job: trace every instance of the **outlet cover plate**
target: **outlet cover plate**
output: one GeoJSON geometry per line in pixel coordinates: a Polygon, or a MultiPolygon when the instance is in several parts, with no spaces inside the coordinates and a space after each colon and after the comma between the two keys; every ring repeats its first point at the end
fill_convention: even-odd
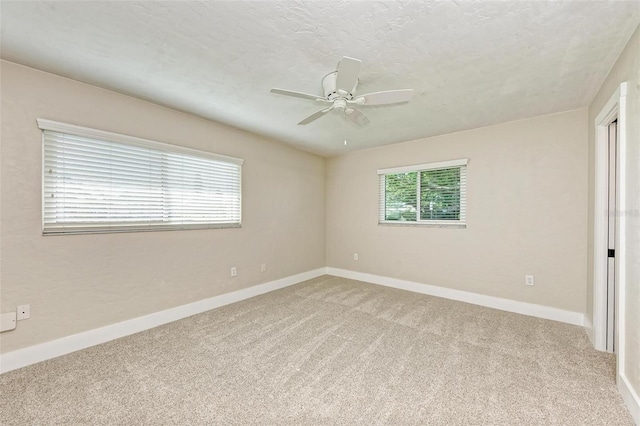
{"type": "Polygon", "coordinates": [[[12,330],[16,328],[16,312],[8,312],[10,313],[5,313],[0,315],[0,332],[2,332],[12,330]]]}
{"type": "Polygon", "coordinates": [[[22,320],[29,319],[30,317],[30,306],[31,305],[27,304],[26,305],[22,305],[17,307],[17,320],[22,320]]]}

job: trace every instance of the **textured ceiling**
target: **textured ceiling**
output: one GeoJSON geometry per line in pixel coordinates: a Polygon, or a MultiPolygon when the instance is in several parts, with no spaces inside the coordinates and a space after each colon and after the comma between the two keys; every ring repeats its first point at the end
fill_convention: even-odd
{"type": "Polygon", "coordinates": [[[114,90],[277,139],[315,153],[330,155],[587,106],[640,20],[640,1],[518,1],[496,2],[479,1],[369,2],[362,1],[164,2],[56,2],[1,2],[2,58],[114,90]],[[372,122],[366,129],[349,126],[340,115],[332,113],[308,125],[299,127],[296,122],[323,107],[313,101],[271,94],[272,86],[321,95],[321,77],[334,70],[342,56],[351,56],[363,61],[358,93],[404,88],[415,88],[414,99],[407,105],[362,108],[372,122]]]}

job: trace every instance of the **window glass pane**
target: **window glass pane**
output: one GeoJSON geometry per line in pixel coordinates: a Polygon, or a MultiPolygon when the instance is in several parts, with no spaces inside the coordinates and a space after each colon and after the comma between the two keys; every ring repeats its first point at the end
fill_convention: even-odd
{"type": "Polygon", "coordinates": [[[410,221],[416,221],[417,217],[417,172],[409,172],[411,173],[390,174],[385,176],[385,220],[410,221]]]}
{"type": "Polygon", "coordinates": [[[460,167],[454,168],[420,171],[420,220],[460,220],[460,167]]]}

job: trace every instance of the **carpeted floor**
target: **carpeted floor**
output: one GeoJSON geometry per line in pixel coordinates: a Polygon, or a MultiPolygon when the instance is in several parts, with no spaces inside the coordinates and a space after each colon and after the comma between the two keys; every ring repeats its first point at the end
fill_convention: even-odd
{"type": "Polygon", "coordinates": [[[632,421],[614,384],[615,357],[593,350],[582,328],[330,276],[324,276],[287,288],[0,376],[0,423],[4,425],[87,424],[94,425],[216,424],[367,425],[456,424],[517,425],[632,425],[632,421]]]}

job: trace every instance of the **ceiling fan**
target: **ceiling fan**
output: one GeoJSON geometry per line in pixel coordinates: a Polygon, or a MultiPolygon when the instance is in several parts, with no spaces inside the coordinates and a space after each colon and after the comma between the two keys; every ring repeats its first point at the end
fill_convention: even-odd
{"type": "Polygon", "coordinates": [[[413,97],[413,89],[404,89],[375,92],[356,96],[356,91],[361,64],[360,60],[348,57],[343,57],[336,70],[324,76],[322,80],[323,96],[319,96],[290,90],[274,88],[270,92],[279,94],[313,100],[330,104],[329,106],[307,117],[297,124],[304,125],[312,122],[333,110],[344,113],[345,119],[360,127],[368,125],[370,121],[356,106],[370,106],[387,105],[408,102],[413,97]]]}

